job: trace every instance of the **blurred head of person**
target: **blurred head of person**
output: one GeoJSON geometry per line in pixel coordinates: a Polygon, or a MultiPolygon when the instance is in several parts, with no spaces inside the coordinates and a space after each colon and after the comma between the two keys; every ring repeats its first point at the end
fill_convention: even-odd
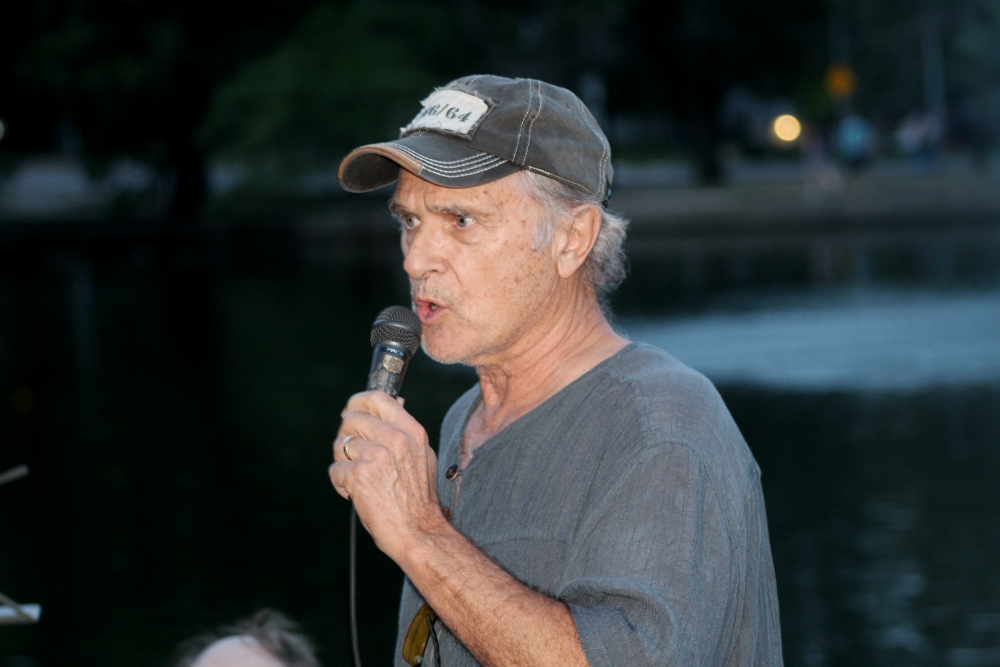
{"type": "Polygon", "coordinates": [[[185,641],[179,646],[171,663],[173,667],[319,667],[313,647],[294,621],[277,611],[265,609],[258,612],[251,617],[223,627],[214,632],[201,635],[185,641]]]}

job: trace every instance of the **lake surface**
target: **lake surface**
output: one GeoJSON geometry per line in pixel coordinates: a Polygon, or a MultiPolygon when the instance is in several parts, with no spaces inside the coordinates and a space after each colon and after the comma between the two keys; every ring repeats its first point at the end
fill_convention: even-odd
{"type": "MultiPolygon", "coordinates": [[[[43,622],[33,627],[0,627],[0,665],[163,665],[178,640],[270,604],[300,620],[321,648],[324,665],[347,665],[346,564],[347,507],[326,480],[331,443],[345,399],[363,385],[369,359],[367,337],[371,319],[384,305],[406,301],[405,282],[393,256],[309,263],[271,252],[191,247],[182,243],[133,243],[116,247],[44,244],[5,254],[0,272],[0,470],[27,462],[32,475],[0,489],[0,590],[19,601],[42,603],[43,622]]],[[[995,289],[870,288],[833,291],[802,286],[761,297],[748,294],[663,316],[633,300],[619,324],[633,337],[662,347],[715,380],[761,466],[775,558],[787,665],[1000,665],[1000,299],[995,289]]],[[[366,538],[361,539],[359,590],[363,660],[384,665],[391,657],[401,576],[366,538]]],[[[444,411],[475,379],[467,370],[441,366],[418,354],[403,387],[408,407],[435,438],[444,411]]]]}
{"type": "Polygon", "coordinates": [[[786,660],[788,665],[837,665],[841,664],[986,666],[1000,664],[1000,466],[1000,292],[862,291],[754,300],[721,311],[661,319],[626,319],[620,324],[635,339],[662,347],[716,381],[762,468],[779,589],[786,660]]]}
{"type": "Polygon", "coordinates": [[[747,383],[777,388],[817,391],[910,391],[937,386],[951,387],[1000,381],[1000,292],[995,291],[858,290],[816,293],[806,296],[764,299],[745,304],[743,312],[731,309],[694,316],[665,319],[626,319],[620,323],[631,338],[665,349],[720,384],[747,383]]]}

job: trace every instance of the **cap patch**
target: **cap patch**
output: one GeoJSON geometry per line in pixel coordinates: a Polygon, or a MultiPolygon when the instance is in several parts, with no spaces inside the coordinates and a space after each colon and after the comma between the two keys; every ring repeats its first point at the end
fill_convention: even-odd
{"type": "Polygon", "coordinates": [[[423,108],[407,127],[402,128],[401,135],[405,136],[414,131],[424,129],[466,137],[470,137],[480,121],[492,109],[485,101],[474,95],[452,89],[442,89],[434,92],[422,102],[423,108]]]}

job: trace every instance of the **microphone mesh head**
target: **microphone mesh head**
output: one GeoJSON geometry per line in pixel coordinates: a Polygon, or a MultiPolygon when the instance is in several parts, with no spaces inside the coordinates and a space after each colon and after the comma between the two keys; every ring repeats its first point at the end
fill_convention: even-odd
{"type": "Polygon", "coordinates": [[[380,343],[389,342],[399,343],[405,347],[410,355],[414,354],[420,346],[421,332],[421,324],[419,318],[411,309],[401,306],[390,306],[382,311],[373,322],[371,333],[371,342],[372,348],[380,343]]]}

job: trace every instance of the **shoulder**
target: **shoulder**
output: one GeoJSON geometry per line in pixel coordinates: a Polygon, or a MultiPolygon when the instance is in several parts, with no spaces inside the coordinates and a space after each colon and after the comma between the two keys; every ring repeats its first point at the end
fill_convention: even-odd
{"type": "Polygon", "coordinates": [[[602,369],[606,386],[621,400],[628,401],[633,409],[641,413],[646,422],[645,427],[652,431],[651,435],[663,435],[668,440],[683,439],[683,430],[703,424],[706,418],[718,418],[725,409],[721,398],[713,384],[702,374],[688,367],[663,350],[640,343],[633,343],[609,360],[602,369]]]}
{"type": "Polygon", "coordinates": [[[757,473],[757,467],[743,438],[715,386],[702,374],[688,367],[663,350],[643,344],[634,343],[612,358],[602,369],[608,399],[619,410],[630,413],[642,436],[631,442],[619,443],[617,453],[627,458],[644,458],[643,450],[668,446],[687,450],[708,469],[757,473]]]}
{"type": "Polygon", "coordinates": [[[625,484],[641,505],[649,489],[685,497],[690,501],[699,498],[712,502],[719,510],[719,516],[731,536],[742,536],[746,525],[759,510],[760,469],[718,391],[707,378],[662,350],[642,344],[632,344],[603,370],[605,377],[602,384],[619,417],[632,423],[631,433],[623,433],[610,444],[606,456],[602,457],[592,490],[594,499],[619,496],[614,489],[615,484],[625,484]]]}

